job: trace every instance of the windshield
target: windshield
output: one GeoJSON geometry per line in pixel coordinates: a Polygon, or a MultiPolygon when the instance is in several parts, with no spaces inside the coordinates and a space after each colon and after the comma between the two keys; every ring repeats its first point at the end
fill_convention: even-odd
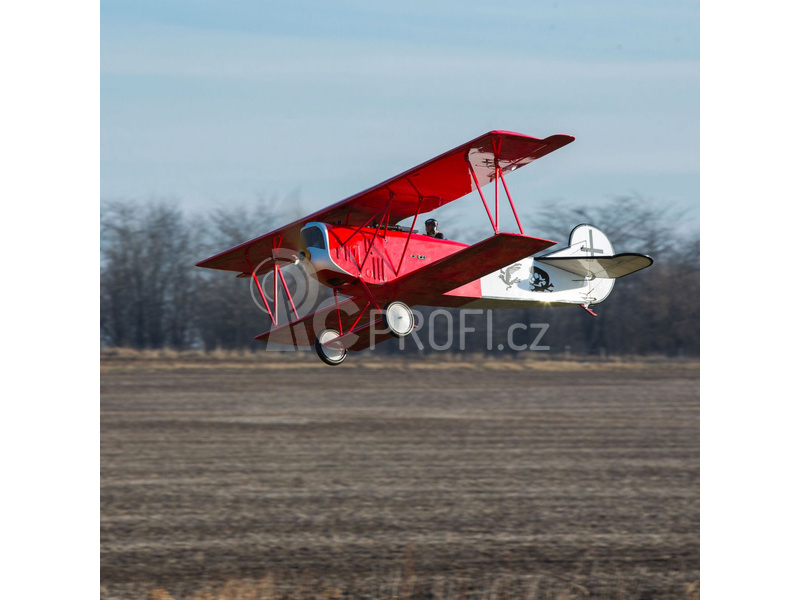
{"type": "Polygon", "coordinates": [[[325,249],[325,238],[321,230],[316,226],[312,226],[302,231],[304,245],[305,244],[306,248],[314,248],[325,249]]]}

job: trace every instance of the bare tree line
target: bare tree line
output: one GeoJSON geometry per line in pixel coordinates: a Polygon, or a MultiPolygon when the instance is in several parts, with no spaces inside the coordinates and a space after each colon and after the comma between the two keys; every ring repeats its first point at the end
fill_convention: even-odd
{"type": "MultiPolygon", "coordinates": [[[[270,328],[266,316],[252,301],[248,280],[236,279],[233,274],[195,268],[196,261],[278,227],[292,218],[276,213],[275,203],[259,202],[251,206],[221,208],[204,215],[187,215],[176,202],[108,201],[101,205],[101,343],[107,346],[143,348],[259,349],[262,345],[252,337],[270,328]]],[[[526,229],[540,236],[566,241],[573,226],[590,222],[606,232],[617,250],[642,252],[652,255],[656,264],[643,272],[618,280],[610,298],[596,307],[599,317],[594,319],[577,307],[493,310],[493,329],[503,336],[510,323],[546,323],[550,326],[540,344],[551,346],[551,350],[581,353],[699,355],[699,235],[682,235],[680,216],[670,209],[636,197],[625,197],[594,207],[566,207],[562,204],[551,204],[532,217],[524,218],[526,229]]],[[[465,338],[467,352],[487,352],[486,320],[466,321],[477,330],[465,338]]],[[[397,341],[381,344],[375,352],[393,354],[401,351],[397,341]]],[[[532,343],[539,331],[532,329],[518,335],[519,343],[532,343]]],[[[419,351],[415,344],[406,342],[406,352],[432,352],[428,346],[419,351]]],[[[459,312],[451,310],[457,323],[459,312]]],[[[422,309],[429,316],[432,309],[422,309]]]]}

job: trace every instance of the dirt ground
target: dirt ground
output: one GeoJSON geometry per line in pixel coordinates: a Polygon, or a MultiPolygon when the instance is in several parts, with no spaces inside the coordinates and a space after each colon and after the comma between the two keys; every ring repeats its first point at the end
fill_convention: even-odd
{"type": "Polygon", "coordinates": [[[225,362],[103,360],[101,368],[101,589],[104,598],[295,597],[524,597],[695,598],[699,593],[699,374],[697,363],[627,365],[571,363],[547,369],[520,361],[479,363],[351,362],[333,369],[310,359],[270,366],[225,362]]]}

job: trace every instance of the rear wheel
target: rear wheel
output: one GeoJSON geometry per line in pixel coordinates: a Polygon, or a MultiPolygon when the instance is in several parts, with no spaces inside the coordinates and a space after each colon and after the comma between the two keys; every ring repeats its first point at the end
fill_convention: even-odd
{"type": "Polygon", "coordinates": [[[315,344],[315,348],[318,355],[322,361],[329,365],[335,366],[342,363],[345,359],[347,355],[347,350],[340,341],[327,345],[325,344],[340,336],[338,331],[331,329],[327,329],[318,334],[315,344]]]}
{"type": "Polygon", "coordinates": [[[413,331],[415,325],[413,312],[406,304],[400,301],[393,301],[386,306],[383,312],[382,316],[384,327],[394,336],[400,338],[407,336],[413,331]]]}

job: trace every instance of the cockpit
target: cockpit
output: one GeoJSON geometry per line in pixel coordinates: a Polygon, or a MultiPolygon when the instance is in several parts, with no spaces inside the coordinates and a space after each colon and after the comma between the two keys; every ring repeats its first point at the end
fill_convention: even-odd
{"type": "Polygon", "coordinates": [[[314,248],[317,249],[325,250],[327,246],[326,242],[327,238],[327,231],[321,226],[317,224],[311,224],[302,229],[303,246],[308,249],[314,248]]]}
{"type": "Polygon", "coordinates": [[[306,225],[301,231],[304,249],[302,258],[308,260],[313,270],[314,276],[321,282],[328,285],[338,285],[352,279],[353,275],[342,268],[331,256],[329,233],[326,223],[314,222],[306,225]]]}

